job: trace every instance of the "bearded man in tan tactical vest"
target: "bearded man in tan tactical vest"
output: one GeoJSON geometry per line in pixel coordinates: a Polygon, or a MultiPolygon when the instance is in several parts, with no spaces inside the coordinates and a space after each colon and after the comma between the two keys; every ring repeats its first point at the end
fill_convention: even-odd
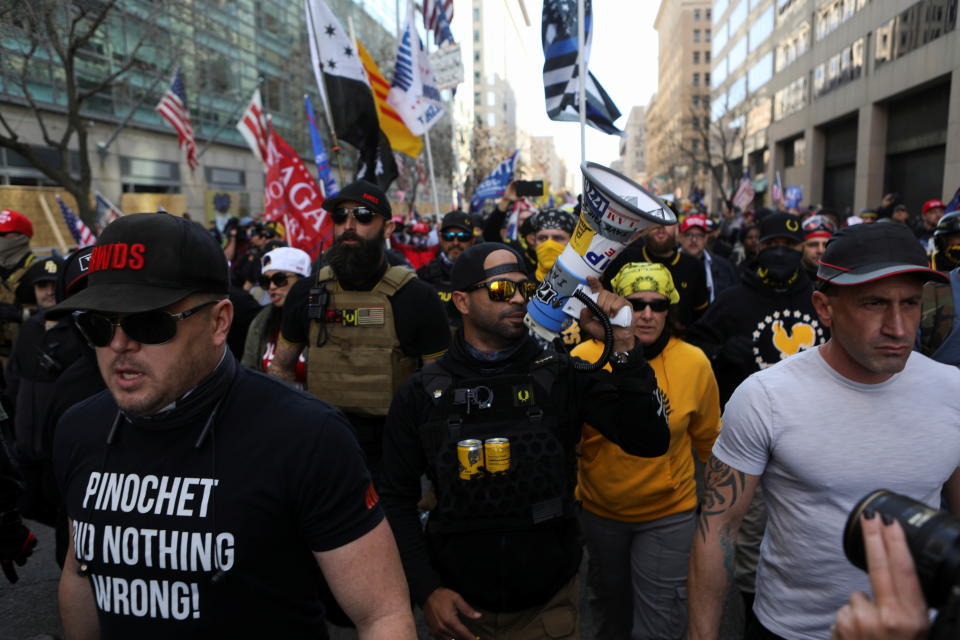
{"type": "Polygon", "coordinates": [[[302,350],[307,349],[307,391],[342,410],[351,423],[367,458],[374,481],[378,483],[381,464],[383,426],[395,391],[419,366],[444,354],[450,340],[445,311],[435,291],[406,266],[390,265],[385,243],[393,230],[392,211],[385,194],[376,186],[363,180],[351,184],[323,203],[334,223],[334,245],[323,255],[319,272],[313,277],[300,279],[291,289],[284,305],[281,335],[269,374],[293,383],[295,379],[295,367],[302,350]]]}
{"type": "Polygon", "coordinates": [[[33,227],[31,221],[24,215],[10,209],[2,209],[0,213],[0,362],[5,366],[21,324],[28,314],[27,310],[23,309],[17,291],[22,278],[35,259],[30,247],[30,241],[33,235],[33,227]]]}

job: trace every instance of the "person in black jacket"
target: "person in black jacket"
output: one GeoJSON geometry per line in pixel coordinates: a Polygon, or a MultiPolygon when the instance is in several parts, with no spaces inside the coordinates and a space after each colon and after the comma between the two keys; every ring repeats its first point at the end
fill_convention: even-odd
{"type": "Polygon", "coordinates": [[[706,313],[688,332],[687,340],[703,349],[711,360],[720,390],[721,406],[725,403],[737,386],[751,374],[801,350],[814,347],[826,341],[826,328],[821,326],[811,301],[812,285],[801,265],[803,235],[799,218],[785,212],[778,212],[766,216],[760,225],[760,251],[755,259],[747,263],[741,271],[741,283],[720,293],[706,313]]]}
{"type": "Polygon", "coordinates": [[[514,182],[511,182],[506,188],[503,195],[498,201],[496,206],[487,218],[483,227],[483,239],[487,242],[506,243],[521,254],[531,273],[537,267],[536,244],[536,230],[533,225],[533,217],[535,210],[530,207],[522,207],[518,214],[517,240],[503,238],[503,229],[513,207],[521,200],[516,194],[514,182]]]}
{"type": "Polygon", "coordinates": [[[680,225],[680,244],[684,253],[698,259],[703,266],[709,292],[710,303],[714,301],[720,292],[737,284],[739,280],[737,270],[729,260],[708,250],[707,247],[710,230],[710,222],[706,217],[692,215],[686,217],[680,225]]]}
{"type": "MultiPolygon", "coordinates": [[[[399,547],[414,600],[423,608],[426,621],[434,636],[463,639],[518,633],[531,637],[577,638],[579,598],[576,576],[583,551],[573,501],[577,445],[586,421],[630,454],[646,457],[661,456],[670,444],[662,398],[654,374],[629,328],[614,327],[613,372],[578,372],[569,358],[541,349],[523,325],[526,302],[536,289],[520,254],[501,243],[484,243],[465,251],[452,271],[453,299],[463,318],[463,329],[457,333],[447,354],[411,377],[398,391],[388,415],[384,438],[384,480],[380,493],[399,547]],[[435,486],[437,501],[423,533],[416,509],[424,472],[435,486]],[[475,449],[469,456],[463,441],[507,438],[509,452],[475,449]]],[[[611,316],[628,303],[590,279],[600,307],[611,316]]],[[[579,319],[582,329],[593,337],[603,336],[598,320],[586,312],[579,319]]]]}
{"type": "Polygon", "coordinates": [[[455,210],[445,214],[441,222],[440,235],[440,250],[436,258],[416,271],[418,277],[435,288],[446,309],[448,321],[453,329],[459,328],[460,324],[459,314],[452,302],[450,281],[453,265],[463,252],[474,244],[477,239],[474,233],[474,226],[471,217],[463,211],[455,210]]]}

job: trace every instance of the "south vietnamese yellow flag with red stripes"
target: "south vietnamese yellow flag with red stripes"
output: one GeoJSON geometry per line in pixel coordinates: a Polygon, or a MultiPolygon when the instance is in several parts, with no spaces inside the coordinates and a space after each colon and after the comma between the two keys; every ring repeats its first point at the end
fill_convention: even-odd
{"type": "Polygon", "coordinates": [[[386,81],[375,62],[358,39],[357,45],[361,61],[369,80],[376,104],[380,127],[388,139],[392,149],[416,158],[421,152],[423,144],[422,139],[411,132],[402,119],[387,102],[387,97],[390,87],[390,83],[386,81]]]}

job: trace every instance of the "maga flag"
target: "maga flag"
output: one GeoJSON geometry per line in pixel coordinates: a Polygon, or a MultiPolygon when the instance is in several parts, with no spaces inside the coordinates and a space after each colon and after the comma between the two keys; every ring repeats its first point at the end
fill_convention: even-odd
{"type": "Polygon", "coordinates": [[[502,196],[507,186],[513,178],[516,161],[520,150],[518,150],[499,164],[477,188],[472,197],[470,207],[471,212],[478,211],[486,200],[493,198],[498,198],[502,196]]]}
{"type": "Polygon", "coordinates": [[[286,239],[291,246],[304,250],[315,260],[333,240],[333,224],[329,215],[322,207],[324,199],[318,185],[306,166],[293,149],[270,127],[267,150],[267,171],[265,187],[264,219],[268,221],[281,221],[286,228],[286,239]]]}
{"type": "Polygon", "coordinates": [[[387,101],[390,86],[374,61],[362,44],[358,40],[357,45],[363,67],[366,72],[372,88],[378,115],[380,128],[386,136],[392,149],[408,155],[415,158],[420,155],[423,145],[422,139],[411,132],[400,116],[387,101]]]}

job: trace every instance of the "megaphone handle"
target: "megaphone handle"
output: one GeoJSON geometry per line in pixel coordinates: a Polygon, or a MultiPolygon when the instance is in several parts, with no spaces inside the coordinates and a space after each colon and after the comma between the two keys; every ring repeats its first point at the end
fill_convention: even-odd
{"type": "Polygon", "coordinates": [[[593,299],[581,289],[579,289],[574,292],[573,296],[586,306],[598,319],[603,327],[604,331],[604,347],[600,356],[596,362],[590,363],[580,359],[573,359],[573,366],[576,370],[585,371],[596,371],[602,369],[607,363],[613,349],[613,329],[609,317],[604,313],[593,299]]]}

